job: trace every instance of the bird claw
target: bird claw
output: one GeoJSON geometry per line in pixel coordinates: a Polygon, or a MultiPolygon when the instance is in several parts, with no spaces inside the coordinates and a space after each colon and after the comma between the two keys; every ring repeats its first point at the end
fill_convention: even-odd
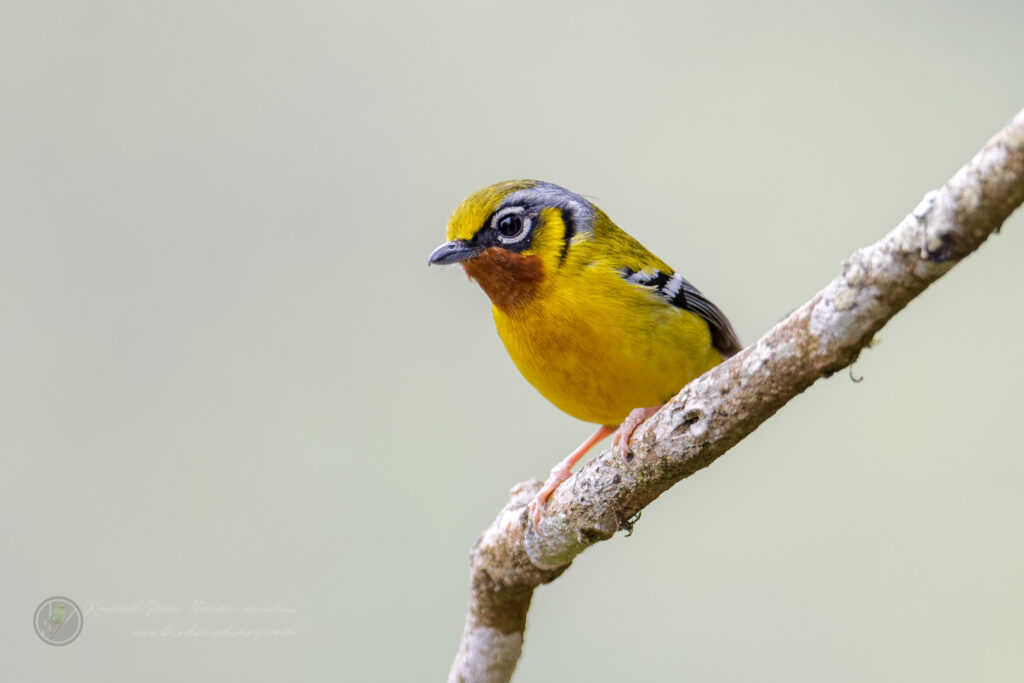
{"type": "Polygon", "coordinates": [[[629,462],[632,458],[632,453],[629,448],[629,440],[636,428],[648,418],[659,410],[662,406],[656,406],[645,408],[637,408],[632,410],[616,431],[613,441],[612,447],[614,452],[620,453],[625,461],[629,462]]]}
{"type": "Polygon", "coordinates": [[[558,486],[570,477],[571,471],[564,461],[552,469],[546,482],[536,495],[529,505],[530,516],[533,524],[534,530],[537,531],[540,521],[542,512],[548,500],[558,486]]]}
{"type": "Polygon", "coordinates": [[[544,506],[544,503],[540,502],[536,496],[528,505],[530,519],[532,523],[532,526],[535,532],[539,533],[539,525],[541,517],[541,512],[544,506]]]}
{"type": "Polygon", "coordinates": [[[612,452],[622,457],[624,461],[629,462],[633,457],[628,445],[628,437],[622,438],[621,431],[618,431],[612,442],[612,452]]]}

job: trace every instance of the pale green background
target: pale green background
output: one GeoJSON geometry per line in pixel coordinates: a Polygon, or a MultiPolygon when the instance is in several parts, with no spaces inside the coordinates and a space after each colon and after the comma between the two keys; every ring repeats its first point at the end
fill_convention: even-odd
{"type": "MultiPolygon", "coordinates": [[[[1024,102],[1024,4],[1018,2],[694,3],[5,2],[0,13],[0,520],[0,681],[423,681],[444,679],[462,629],[468,581],[467,551],[518,481],[543,475],[591,430],[545,403],[519,376],[494,333],[486,298],[457,271],[425,267],[453,207],[476,187],[507,178],[542,177],[592,197],[618,222],[714,298],[749,342],[826,283],[851,251],[878,238],[972,155],[1024,102]],[[32,633],[32,610],[53,594],[91,605],[80,639],[64,648],[47,646],[32,633]],[[177,630],[280,629],[260,639],[139,636],[169,626],[177,630]],[[212,608],[280,610],[274,614],[189,613],[197,600],[212,608]],[[110,613],[143,601],[159,612],[110,613]]],[[[1024,679],[1024,560],[1020,396],[1022,215],[900,315],[856,366],[857,385],[843,372],[800,397],[713,467],[679,486],[647,510],[633,537],[600,544],[535,597],[518,681],[1008,681],[1024,679]]]]}

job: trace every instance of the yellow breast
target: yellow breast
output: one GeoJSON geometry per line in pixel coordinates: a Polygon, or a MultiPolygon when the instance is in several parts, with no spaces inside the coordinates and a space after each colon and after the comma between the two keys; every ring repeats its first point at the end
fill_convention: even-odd
{"type": "Polygon", "coordinates": [[[629,283],[612,271],[597,271],[573,282],[571,288],[554,283],[525,306],[510,313],[495,305],[493,311],[497,328],[507,350],[522,374],[541,394],[565,412],[584,421],[617,426],[634,408],[660,405],[677,393],[686,383],[722,361],[721,355],[711,346],[708,326],[699,316],[675,307],[629,283]]]}

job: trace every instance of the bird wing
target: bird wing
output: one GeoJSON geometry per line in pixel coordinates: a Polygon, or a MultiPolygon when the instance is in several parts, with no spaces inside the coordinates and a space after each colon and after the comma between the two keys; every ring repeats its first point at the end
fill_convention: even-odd
{"type": "Polygon", "coordinates": [[[653,289],[655,294],[663,298],[676,307],[697,314],[706,321],[710,328],[713,345],[726,359],[738,352],[742,347],[731,324],[722,311],[709,300],[694,286],[678,274],[660,270],[648,271],[644,270],[636,271],[629,268],[622,268],[619,273],[626,281],[639,286],[653,289]]]}

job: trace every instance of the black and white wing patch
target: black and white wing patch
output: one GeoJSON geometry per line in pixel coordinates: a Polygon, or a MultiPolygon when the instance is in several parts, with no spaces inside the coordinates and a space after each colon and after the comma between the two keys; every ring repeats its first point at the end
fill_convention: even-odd
{"type": "Polygon", "coordinates": [[[725,357],[732,356],[742,348],[734,330],[725,315],[690,283],[678,274],[670,275],[660,271],[636,271],[626,268],[619,271],[626,281],[640,286],[652,288],[656,294],[663,297],[672,305],[699,315],[708,323],[711,333],[713,346],[725,357]]]}

